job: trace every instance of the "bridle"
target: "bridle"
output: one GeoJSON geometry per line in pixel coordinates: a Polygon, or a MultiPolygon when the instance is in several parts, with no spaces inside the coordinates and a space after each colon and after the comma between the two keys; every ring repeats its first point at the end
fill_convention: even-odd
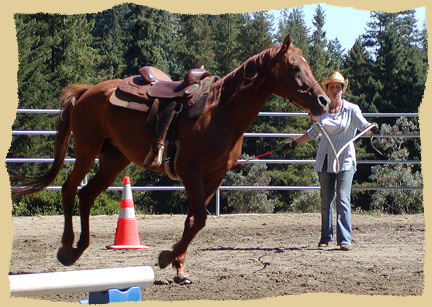
{"type": "Polygon", "coordinates": [[[318,81],[316,81],[305,90],[300,90],[300,89],[296,91],[303,94],[307,94],[317,83],[318,85],[318,81]]]}
{"type": "MultiPolygon", "coordinates": [[[[302,94],[307,94],[317,83],[318,85],[318,81],[313,82],[306,90],[304,90],[299,89],[296,91],[302,94]]],[[[293,103],[310,115],[311,111],[307,109],[294,101],[292,101],[293,103]]]]}

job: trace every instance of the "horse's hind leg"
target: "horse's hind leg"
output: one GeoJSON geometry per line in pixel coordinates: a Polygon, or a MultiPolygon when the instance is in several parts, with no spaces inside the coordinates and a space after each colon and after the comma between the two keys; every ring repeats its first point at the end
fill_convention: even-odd
{"type": "Polygon", "coordinates": [[[64,216],[64,227],[62,239],[62,246],[59,250],[57,256],[58,260],[64,265],[72,265],[76,260],[75,250],[73,248],[74,236],[72,219],[73,213],[73,207],[78,187],[90,169],[94,162],[97,152],[92,155],[88,154],[76,155],[76,161],[72,171],[68,178],[62,187],[62,192],[64,216]]]}
{"type": "Polygon", "coordinates": [[[130,162],[118,149],[106,143],[101,152],[99,159],[99,168],[95,175],[88,183],[88,184],[79,191],[79,200],[81,224],[81,234],[77,246],[75,254],[77,258],[74,260],[77,260],[89,245],[90,232],[89,221],[90,209],[98,195],[99,195],[109,187],[118,175],[130,162]]]}

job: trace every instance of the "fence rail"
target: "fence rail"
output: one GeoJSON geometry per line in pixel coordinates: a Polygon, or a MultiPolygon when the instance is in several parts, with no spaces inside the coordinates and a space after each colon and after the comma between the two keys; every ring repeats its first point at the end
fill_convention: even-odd
{"type": "MultiPolygon", "coordinates": [[[[216,215],[220,215],[220,191],[245,190],[259,190],[263,191],[276,190],[282,191],[305,190],[319,190],[320,186],[220,186],[216,194],[216,215]]],[[[303,160],[293,160],[279,159],[275,160],[265,159],[259,160],[250,160],[245,163],[287,164],[311,164],[315,163],[315,159],[303,160]]],[[[137,191],[179,191],[184,190],[184,186],[134,186],[130,189],[137,191]]],[[[358,160],[357,164],[421,164],[421,160],[358,160]]],[[[296,137],[302,135],[295,133],[245,133],[243,137],[282,138],[296,137]]],[[[352,189],[357,191],[366,190],[422,190],[424,187],[413,187],[409,186],[401,187],[391,187],[369,186],[365,187],[359,186],[353,186],[352,189]]],[[[6,158],[6,163],[53,163],[53,158],[13,158],[6,158]]],[[[418,117],[419,113],[362,113],[366,117],[418,117]]],[[[284,112],[260,112],[258,116],[292,117],[297,116],[310,116],[306,113],[284,112]]],[[[29,113],[30,114],[58,114],[61,110],[53,109],[18,109],[17,114],[29,113]]],[[[56,135],[57,131],[49,131],[25,130],[17,131],[12,131],[12,136],[25,135],[56,135]]],[[[420,134],[375,134],[374,137],[379,138],[401,137],[402,138],[420,138],[420,134]]],[[[112,191],[121,191],[123,187],[110,186],[107,190],[112,191]]],[[[48,186],[46,190],[60,190],[61,186],[48,186]]],[[[75,158],[66,158],[64,162],[75,163],[75,158]]],[[[246,160],[238,160],[238,162],[243,162],[246,160]]],[[[98,162],[97,158],[94,162],[98,162]]]]}

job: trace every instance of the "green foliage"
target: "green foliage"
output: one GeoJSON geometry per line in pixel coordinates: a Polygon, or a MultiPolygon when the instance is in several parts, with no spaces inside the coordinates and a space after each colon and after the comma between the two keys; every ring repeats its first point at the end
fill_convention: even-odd
{"type": "MultiPolygon", "coordinates": [[[[371,209],[376,210],[389,212],[395,214],[418,213],[423,211],[423,202],[422,191],[418,190],[386,190],[375,192],[372,196],[371,205],[371,209]]],[[[407,186],[422,186],[423,182],[420,170],[416,171],[414,166],[409,164],[387,164],[385,165],[379,165],[372,167],[372,175],[369,177],[379,186],[390,186],[394,187],[407,186]]],[[[409,152],[403,138],[395,138],[382,139],[378,143],[380,147],[384,150],[389,160],[409,160],[409,152]]],[[[383,124],[380,132],[388,134],[409,134],[417,131],[418,127],[411,121],[403,117],[397,121],[394,126],[383,124]]]]}
{"type": "Polygon", "coordinates": [[[243,62],[250,57],[258,53],[272,45],[272,38],[271,34],[272,26],[272,17],[269,13],[265,12],[257,12],[253,13],[246,13],[242,15],[242,19],[243,24],[240,30],[240,33],[238,37],[239,43],[241,47],[238,54],[239,58],[243,62]]]}
{"type": "Polygon", "coordinates": [[[376,88],[371,88],[370,95],[374,95],[370,102],[375,104],[379,112],[417,112],[424,93],[425,79],[428,70],[427,55],[427,50],[421,48],[421,35],[415,27],[415,23],[414,12],[411,10],[398,13],[389,13],[375,12],[371,13],[372,21],[369,25],[370,28],[364,36],[364,46],[371,51],[374,61],[370,64],[371,77],[370,84],[376,84],[376,88]]]}
{"type": "MultiPolygon", "coordinates": [[[[413,10],[396,13],[371,12],[372,20],[365,32],[348,51],[343,50],[338,40],[328,40],[324,30],[326,21],[324,9],[318,5],[311,29],[306,28],[302,8],[281,10],[282,19],[275,25],[272,14],[264,12],[212,15],[185,15],[172,13],[131,3],[126,3],[100,13],[80,15],[39,14],[15,14],[15,19],[19,56],[18,86],[19,108],[58,108],[58,98],[63,87],[70,83],[96,83],[106,79],[123,78],[136,73],[141,66],[152,65],[162,69],[175,80],[183,78],[186,71],[200,65],[203,58],[208,58],[205,67],[213,74],[223,76],[233,70],[251,56],[279,42],[289,33],[294,44],[302,49],[316,78],[319,82],[333,70],[340,69],[350,82],[345,98],[359,105],[363,112],[417,112],[423,96],[428,68],[426,29],[421,32],[416,28],[413,10]]],[[[225,191],[221,192],[223,212],[311,212],[319,210],[319,191],[225,191]]],[[[235,168],[226,175],[224,185],[318,186],[317,176],[311,164],[245,164],[235,168]]],[[[361,210],[379,210],[397,213],[422,211],[421,191],[367,192],[353,193],[353,206],[361,210]]],[[[419,165],[387,165],[374,167],[359,165],[354,183],[364,185],[421,185],[421,170],[419,165]]],[[[135,191],[134,196],[137,211],[144,213],[186,213],[188,209],[187,199],[184,191],[135,191]]],[[[51,214],[62,213],[61,198],[59,191],[47,191],[23,198],[13,200],[13,215],[51,214]]],[[[53,136],[23,136],[14,136],[7,157],[51,157],[53,150],[53,136]]],[[[311,126],[309,117],[258,117],[247,132],[281,132],[302,134],[311,126]]],[[[135,186],[170,186],[179,184],[160,174],[145,171],[131,164],[118,177],[112,185],[121,186],[123,176],[130,176],[135,186]]],[[[405,159],[421,159],[420,141],[411,139],[391,140],[383,138],[373,141],[386,150],[386,141],[397,149],[391,154],[386,151],[387,159],[396,159],[396,154],[405,159]]],[[[55,130],[57,117],[52,115],[18,114],[12,130],[55,130]]],[[[280,147],[287,141],[275,138],[245,138],[243,152],[249,155],[257,155],[280,147]]],[[[120,196],[119,191],[106,191],[99,196],[92,209],[92,214],[110,214],[118,212],[120,196]]],[[[314,159],[318,141],[310,141],[287,153],[277,152],[271,155],[270,159],[314,159]]],[[[299,108],[283,98],[272,96],[262,111],[269,112],[302,112],[299,108]]],[[[29,176],[38,176],[50,166],[46,163],[29,163],[25,164],[9,164],[8,169],[17,170],[29,176]]],[[[359,159],[375,159],[374,154],[364,139],[355,143],[359,159]]],[[[53,185],[61,186],[74,165],[66,163],[53,185]]],[[[375,118],[385,131],[394,129],[394,119],[375,118]]],[[[396,123],[397,128],[413,124],[411,132],[419,122],[415,119],[409,124],[403,120],[396,123]]],[[[74,145],[71,141],[67,157],[73,157],[74,145]]],[[[97,169],[97,164],[88,174],[90,180],[97,169]]]]}
{"type": "Polygon", "coordinates": [[[113,198],[109,197],[108,193],[102,193],[95,201],[91,209],[91,214],[94,215],[107,215],[118,214],[119,212],[121,198],[121,194],[117,192],[117,198],[113,198]]]}
{"type": "Polygon", "coordinates": [[[224,76],[242,64],[239,54],[243,48],[239,39],[240,32],[242,25],[242,16],[239,14],[223,14],[221,15],[213,15],[209,16],[209,22],[211,29],[210,35],[214,43],[214,58],[209,59],[209,64],[206,63],[206,68],[214,74],[220,76],[224,76]]]}
{"type": "Polygon", "coordinates": [[[98,68],[106,78],[110,79],[121,78],[126,67],[123,59],[124,49],[123,43],[125,34],[125,29],[120,26],[121,13],[115,7],[111,10],[105,11],[95,15],[94,17],[95,25],[92,32],[94,38],[93,45],[99,51],[101,56],[98,68]]]}
{"type": "Polygon", "coordinates": [[[278,42],[282,43],[286,35],[290,33],[291,40],[296,43],[294,44],[298,47],[303,51],[303,55],[307,60],[309,57],[308,30],[305,23],[304,18],[303,9],[301,7],[291,10],[285,9],[281,11],[281,19],[279,23],[279,29],[275,37],[278,42]]]}
{"type": "Polygon", "coordinates": [[[57,191],[56,192],[50,191],[44,191],[37,194],[26,197],[19,198],[14,200],[12,207],[12,215],[17,216],[49,215],[55,215],[59,214],[63,212],[61,206],[61,193],[57,191]]]}
{"type": "MultiPolygon", "coordinates": [[[[269,199],[269,191],[238,190],[240,191],[230,191],[222,193],[221,196],[222,209],[226,212],[235,213],[273,213],[275,204],[273,200],[269,199]]],[[[266,186],[270,184],[271,179],[268,173],[266,171],[268,167],[264,164],[258,163],[260,164],[244,164],[240,167],[237,167],[241,170],[237,172],[231,171],[227,173],[223,182],[223,185],[232,186],[266,186]]],[[[243,154],[242,159],[248,159],[252,157],[243,154]]]]}
{"type": "Polygon", "coordinates": [[[329,55],[330,54],[326,53],[327,39],[325,35],[324,27],[325,23],[325,12],[319,4],[313,19],[313,24],[315,28],[312,34],[310,43],[309,52],[309,56],[308,60],[314,74],[317,80],[324,80],[325,78],[333,69],[327,66],[329,59],[329,55]]]}

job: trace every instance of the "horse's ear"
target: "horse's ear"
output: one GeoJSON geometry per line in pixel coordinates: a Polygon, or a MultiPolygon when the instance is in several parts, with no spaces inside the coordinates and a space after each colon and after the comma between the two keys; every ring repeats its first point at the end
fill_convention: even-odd
{"type": "Polygon", "coordinates": [[[288,34],[285,38],[283,43],[276,55],[274,61],[275,59],[275,63],[276,62],[282,58],[284,57],[288,50],[291,44],[290,34],[288,34]]]}
{"type": "Polygon", "coordinates": [[[280,52],[286,53],[288,50],[291,44],[291,40],[290,35],[289,33],[285,38],[280,50],[280,52]]]}

